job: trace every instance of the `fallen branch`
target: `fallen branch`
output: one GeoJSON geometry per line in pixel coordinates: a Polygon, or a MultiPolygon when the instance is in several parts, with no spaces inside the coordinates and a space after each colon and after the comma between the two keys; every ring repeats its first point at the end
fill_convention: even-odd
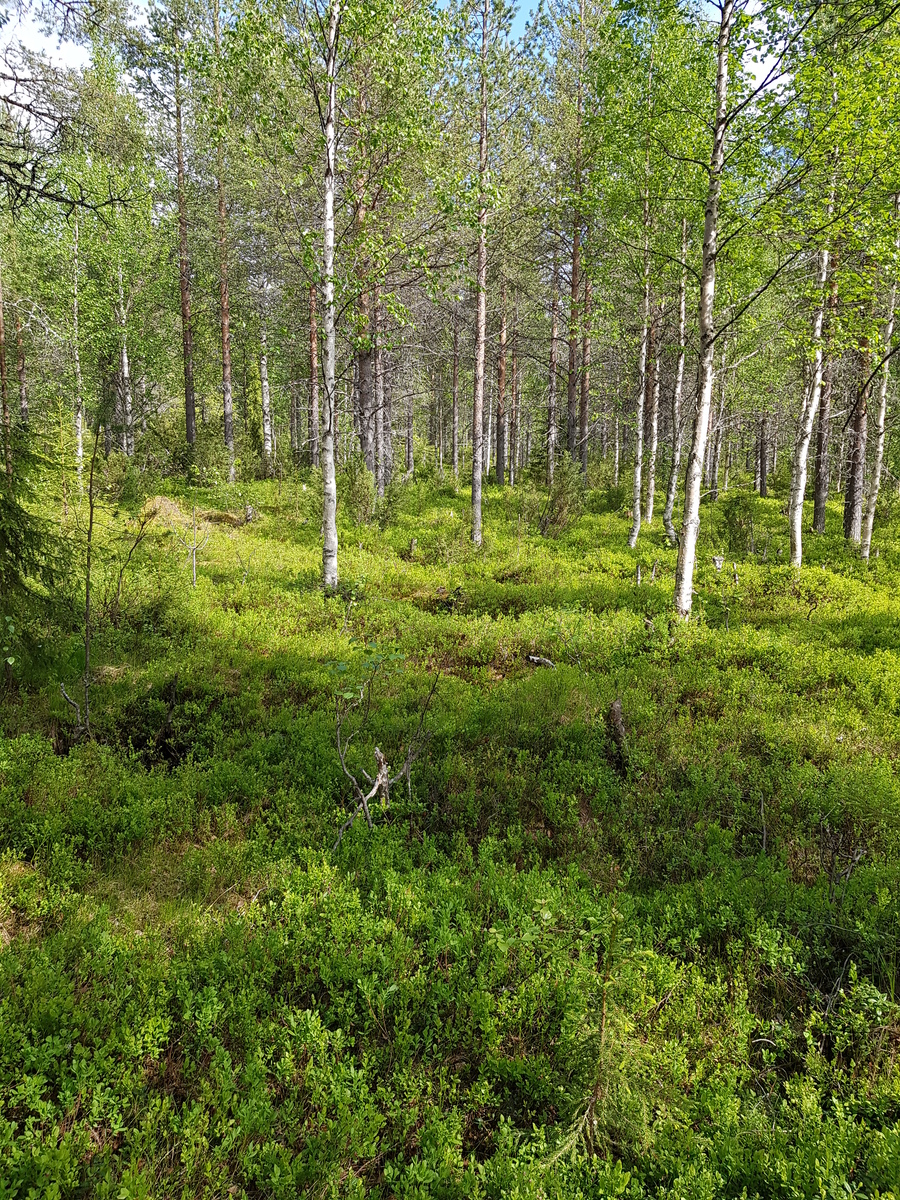
{"type": "Polygon", "coordinates": [[[556,664],[548,658],[537,655],[528,654],[526,656],[526,660],[534,665],[552,669],[556,669],[556,664]]]}

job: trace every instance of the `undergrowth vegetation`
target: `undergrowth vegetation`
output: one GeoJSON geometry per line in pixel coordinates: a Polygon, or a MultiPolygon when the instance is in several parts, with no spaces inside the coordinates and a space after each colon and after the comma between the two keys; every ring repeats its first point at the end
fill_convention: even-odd
{"type": "MultiPolygon", "coordinates": [[[[320,479],[304,472],[289,480],[144,495],[131,479],[111,480],[99,521],[90,740],[77,740],[60,684],[75,696],[83,663],[83,580],[70,573],[7,621],[0,766],[0,1197],[507,1197],[900,1197],[900,794],[900,521],[889,496],[875,535],[881,553],[865,566],[844,549],[837,507],[800,573],[787,567],[785,501],[734,490],[706,509],[693,621],[670,619],[675,555],[656,526],[629,552],[625,503],[613,488],[487,489],[484,549],[468,544],[468,499],[448,483],[416,480],[377,503],[352,472],[342,483],[342,586],[330,597],[318,588],[320,479]],[[335,746],[336,697],[344,704],[348,771],[375,775],[375,746],[399,770],[438,674],[412,776],[333,845],[354,801],[335,746]],[[197,525],[197,588],[185,552],[197,525]],[[625,737],[609,716],[619,698],[625,737]]],[[[70,496],[62,529],[77,545],[84,528],[70,496]]]]}

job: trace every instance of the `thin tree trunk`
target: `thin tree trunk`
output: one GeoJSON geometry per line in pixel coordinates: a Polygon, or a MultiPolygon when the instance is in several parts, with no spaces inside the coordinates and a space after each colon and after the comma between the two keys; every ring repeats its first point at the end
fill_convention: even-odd
{"type": "Polygon", "coordinates": [[[718,251],[718,209],[725,155],[725,142],[727,127],[727,97],[730,37],[734,18],[734,0],[724,0],[721,10],[717,60],[716,110],[705,213],[699,308],[700,367],[696,415],[686,481],[684,515],[677,560],[674,606],[681,617],[688,617],[692,607],[693,583],[700,523],[700,508],[702,477],[714,380],[715,321],[714,312],[717,255],[718,251]]]}
{"type": "Polygon", "coordinates": [[[268,374],[267,334],[264,328],[260,334],[260,358],[259,363],[261,390],[262,425],[263,439],[263,465],[265,478],[271,477],[273,470],[273,437],[270,389],[268,374]]]}
{"type": "Polygon", "coordinates": [[[335,302],[335,221],[334,214],[336,179],[337,133],[337,58],[338,34],[341,11],[340,0],[331,0],[326,36],[326,66],[327,94],[324,125],[326,159],[325,176],[323,229],[324,239],[324,326],[325,348],[324,375],[324,423],[322,447],[323,489],[323,584],[326,589],[336,589],[338,582],[338,540],[336,522],[337,496],[335,461],[336,389],[336,325],[335,302]]]}
{"type": "MultiPolygon", "coordinates": [[[[686,353],[685,339],[686,331],[686,269],[683,267],[680,279],[679,292],[678,352],[673,390],[671,415],[672,423],[672,456],[663,521],[667,535],[673,544],[678,540],[672,520],[681,458],[682,438],[682,418],[681,409],[684,369],[686,353]]],[[[686,263],[687,247],[687,221],[685,217],[682,222],[682,263],[686,263]]]]}
{"type": "Polygon", "coordinates": [[[121,331],[120,362],[118,383],[119,405],[119,412],[121,424],[121,440],[122,448],[127,457],[132,457],[134,450],[133,422],[130,367],[127,344],[127,311],[125,305],[122,268],[119,264],[118,273],[118,285],[119,297],[117,314],[121,331]]]}
{"type": "Polygon", "coordinates": [[[759,495],[767,499],[768,447],[768,415],[763,413],[759,425],[757,466],[758,488],[759,495]]]}
{"type": "Polygon", "coordinates": [[[491,461],[491,453],[493,434],[493,380],[488,383],[487,401],[483,410],[482,438],[483,458],[482,473],[484,479],[489,477],[491,461]]]}
{"type": "Polygon", "coordinates": [[[754,465],[754,489],[759,495],[762,481],[760,466],[761,457],[760,452],[761,429],[762,415],[754,424],[754,441],[753,445],[754,465]]]}
{"type": "Polygon", "coordinates": [[[406,413],[406,459],[405,466],[408,473],[412,472],[414,468],[414,422],[413,399],[411,395],[407,398],[406,413]]]}
{"type": "Polygon", "coordinates": [[[95,472],[99,441],[99,421],[95,429],[94,442],[89,474],[88,497],[89,514],[86,543],[85,576],[85,663],[83,679],[83,689],[85,713],[84,728],[86,736],[90,736],[90,680],[91,658],[91,611],[92,589],[92,558],[95,503],[95,472]]]}
{"type": "MultiPolygon", "coordinates": [[[[885,360],[882,371],[875,428],[875,444],[864,520],[861,533],[860,554],[863,560],[869,560],[875,514],[878,498],[884,458],[888,389],[890,370],[890,359],[885,360]]],[[[897,294],[896,276],[891,285],[884,332],[884,354],[890,354],[895,321],[895,310],[897,294]]],[[[897,221],[900,196],[895,196],[894,207],[894,220],[897,221]]],[[[900,232],[895,243],[895,250],[900,250],[900,232]]]]}
{"type": "Polygon", "coordinates": [[[558,261],[554,252],[551,309],[551,327],[548,405],[547,460],[547,478],[548,486],[552,487],[554,479],[555,462],[557,450],[557,374],[559,319],[558,261]]]}
{"type": "MultiPolygon", "coordinates": [[[[363,343],[357,354],[357,415],[360,445],[366,468],[375,476],[375,424],[374,407],[371,298],[368,290],[363,290],[358,301],[358,327],[363,343]]],[[[356,211],[361,212],[361,205],[356,211]]]]}
{"type": "Polygon", "coordinates": [[[147,429],[146,413],[147,409],[146,384],[145,372],[142,370],[136,379],[135,386],[138,401],[137,406],[137,411],[140,422],[142,435],[146,435],[147,429]]]}
{"type": "Polygon", "coordinates": [[[829,448],[834,366],[833,360],[829,357],[824,366],[822,390],[817,420],[815,466],[813,532],[824,533],[826,508],[829,490],[829,448]]]}
{"type": "Polygon", "coordinates": [[[617,488],[619,486],[620,468],[620,436],[619,419],[618,410],[614,415],[614,452],[613,475],[613,487],[617,488]]]}
{"type": "Polygon", "coordinates": [[[289,426],[291,453],[292,462],[296,465],[299,461],[300,431],[299,378],[299,370],[296,362],[292,368],[292,376],[289,393],[289,426]]]}
{"type": "Polygon", "coordinates": [[[502,288],[501,309],[501,319],[497,365],[496,460],[496,483],[501,487],[506,484],[506,453],[508,430],[508,416],[506,408],[506,350],[507,336],[506,287],[505,282],[502,288]]]}
{"type": "Polygon", "coordinates": [[[309,389],[308,427],[308,442],[311,467],[317,468],[320,464],[319,372],[318,351],[317,304],[316,284],[311,284],[309,288],[309,365],[310,374],[309,389]]]}
{"type": "Polygon", "coordinates": [[[134,431],[132,385],[130,363],[127,348],[127,341],[123,341],[121,375],[124,445],[126,457],[132,457],[134,453],[134,431]]]}
{"type": "Polygon", "coordinates": [[[584,288],[584,302],[582,336],[582,364],[580,390],[579,425],[580,456],[582,474],[586,478],[587,474],[588,458],[589,404],[591,361],[591,331],[590,327],[591,317],[592,292],[590,279],[586,273],[584,288]]]}
{"type": "Polygon", "coordinates": [[[719,498],[719,476],[722,446],[724,437],[725,421],[727,377],[726,369],[728,340],[726,335],[723,345],[720,371],[721,379],[719,407],[716,422],[714,449],[711,459],[710,482],[710,498],[714,501],[719,498]]]}
{"type": "Polygon", "coordinates": [[[437,420],[437,456],[438,476],[440,481],[443,482],[444,444],[444,424],[443,397],[440,391],[436,394],[436,402],[437,410],[436,414],[437,420]]]}
{"type": "MultiPolygon", "coordinates": [[[[827,354],[827,360],[824,370],[822,392],[818,417],[815,468],[815,490],[813,528],[816,533],[824,533],[826,508],[828,498],[830,469],[829,458],[829,446],[834,374],[834,357],[829,347],[827,354]]],[[[837,306],[838,296],[837,250],[832,257],[827,321],[830,329],[837,306]]]]}
{"type": "Polygon", "coordinates": [[[76,209],[74,216],[73,251],[73,350],[75,374],[75,394],[74,417],[76,441],[76,468],[80,488],[82,485],[83,459],[84,455],[83,440],[84,411],[82,375],[79,340],[79,217],[76,209]]]}
{"type": "Polygon", "coordinates": [[[633,522],[628,541],[629,547],[634,548],[637,542],[642,522],[642,482],[645,404],[650,316],[650,270],[649,253],[645,253],[642,316],[642,333],[639,357],[639,380],[637,400],[633,486],[633,522]]]}
{"type": "Polygon", "coordinates": [[[519,417],[518,404],[519,377],[518,368],[518,304],[516,303],[512,341],[512,359],[509,434],[509,467],[508,474],[510,487],[515,485],[518,469],[519,417]]]}
{"type": "Polygon", "coordinates": [[[721,462],[721,454],[724,437],[724,396],[722,396],[717,417],[715,438],[711,466],[710,499],[714,501],[719,499],[719,477],[721,462]]]}
{"type": "MultiPolygon", "coordinates": [[[[235,482],[235,456],[230,323],[230,310],[228,266],[227,215],[224,173],[224,151],[221,133],[216,140],[216,169],[220,312],[222,369],[223,419],[224,440],[229,456],[229,482],[235,482]]],[[[214,15],[214,34],[217,68],[221,66],[220,10],[217,0],[214,15]]],[[[223,100],[221,82],[217,79],[216,86],[217,103],[221,110],[223,100]]]]}
{"type": "Polygon", "coordinates": [[[8,401],[8,385],[7,374],[2,274],[0,274],[0,404],[2,404],[2,417],[4,434],[5,468],[8,481],[12,479],[12,435],[10,413],[8,401]]]}
{"type": "Polygon", "coordinates": [[[857,543],[861,541],[862,525],[862,506],[864,494],[864,478],[866,459],[868,408],[871,389],[870,370],[870,351],[868,338],[864,336],[861,340],[859,359],[860,380],[853,412],[853,422],[849,441],[848,466],[845,489],[844,520],[844,535],[847,540],[857,543]]]}
{"type": "Polygon", "coordinates": [[[567,395],[567,447],[568,453],[573,462],[577,459],[577,428],[578,372],[577,353],[578,345],[578,316],[580,281],[580,228],[578,215],[574,223],[571,272],[571,289],[569,323],[567,395]]]}
{"type": "MultiPolygon", "coordinates": [[[[385,489],[390,485],[393,473],[393,434],[392,411],[392,380],[388,369],[388,365],[382,349],[381,356],[382,388],[384,412],[384,432],[383,449],[384,455],[382,472],[385,489]]],[[[382,311],[382,322],[385,315],[382,311]]]]}
{"type": "Polygon", "coordinates": [[[642,522],[643,480],[643,453],[647,404],[647,373],[652,330],[650,292],[650,238],[651,234],[650,185],[652,170],[649,129],[652,116],[652,93],[654,56],[652,43],[648,73],[647,104],[648,127],[644,165],[645,185],[643,193],[643,216],[644,238],[642,337],[639,356],[639,373],[636,424],[636,438],[633,489],[633,522],[628,544],[632,549],[636,546],[642,522]]]}
{"type": "Polygon", "coordinates": [[[27,426],[29,418],[27,387],[26,364],[21,322],[17,313],[15,319],[15,325],[17,352],[17,361],[16,366],[19,386],[20,416],[22,424],[27,426]]]}
{"type": "Polygon", "coordinates": [[[792,466],[790,496],[788,510],[791,566],[802,566],[803,511],[807,482],[809,452],[815,420],[818,412],[822,389],[823,343],[823,331],[826,313],[826,299],[825,290],[828,282],[829,262],[829,251],[826,247],[820,252],[817,278],[820,300],[815,312],[812,335],[814,350],[808,387],[805,392],[797,429],[792,466]]]}
{"type": "Polygon", "coordinates": [[[459,348],[458,325],[458,312],[454,304],[453,339],[452,381],[452,468],[454,479],[458,479],[459,467],[459,348]]]}
{"type": "Polygon", "coordinates": [[[379,498],[383,498],[385,490],[385,455],[384,366],[381,339],[383,320],[378,289],[376,288],[373,311],[373,347],[375,426],[375,472],[376,494],[379,498]]]}
{"type": "MultiPolygon", "coordinates": [[[[191,310],[190,264],[188,254],[187,215],[183,136],[183,105],[181,79],[180,51],[176,47],[174,65],[174,91],[176,138],[178,223],[179,231],[179,269],[184,383],[185,393],[185,426],[187,443],[192,446],[196,438],[196,415],[193,370],[193,340],[191,310]]],[[[176,37],[180,38],[180,32],[176,30],[176,37]]]]}
{"type": "Polygon", "coordinates": [[[582,202],[582,152],[583,88],[585,45],[585,0],[580,0],[579,17],[579,55],[577,80],[574,181],[575,191],[575,210],[573,218],[573,235],[570,280],[569,347],[567,391],[567,449],[572,462],[578,462],[577,438],[578,434],[578,364],[580,269],[582,202]]]}
{"type": "Polygon", "coordinates": [[[219,267],[219,277],[223,398],[223,418],[224,440],[229,456],[229,482],[235,482],[235,451],[230,328],[230,308],[228,274],[228,255],[223,156],[219,147],[217,166],[219,267]]]}
{"type": "Polygon", "coordinates": [[[476,284],[477,299],[474,375],[473,424],[472,525],[471,537],[474,544],[480,546],[482,542],[482,431],[485,372],[487,247],[487,198],[486,193],[488,161],[487,156],[487,68],[489,0],[482,0],[481,25],[479,171],[479,204],[476,284]]]}
{"type": "Polygon", "coordinates": [[[646,503],[643,519],[648,526],[652,523],[655,501],[656,475],[659,433],[660,366],[658,337],[654,336],[652,351],[650,358],[650,373],[648,381],[649,399],[649,411],[647,415],[647,438],[648,444],[647,465],[646,503]]]}

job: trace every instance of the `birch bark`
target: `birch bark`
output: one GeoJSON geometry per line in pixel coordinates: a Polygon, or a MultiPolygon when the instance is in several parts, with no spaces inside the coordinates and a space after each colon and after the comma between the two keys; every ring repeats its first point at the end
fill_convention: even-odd
{"type": "Polygon", "coordinates": [[[486,193],[488,162],[487,151],[487,59],[490,0],[482,0],[481,23],[479,168],[479,201],[476,287],[477,293],[474,376],[473,414],[472,521],[471,535],[473,543],[479,547],[482,543],[482,477],[483,465],[482,430],[485,372],[486,301],[487,247],[487,197],[486,193]]]}
{"type": "Polygon", "coordinates": [[[714,361],[715,335],[714,311],[718,238],[718,217],[728,121],[727,107],[729,48],[734,18],[734,0],[724,0],[721,10],[718,43],[716,85],[716,108],[705,211],[699,309],[699,329],[700,351],[698,398],[686,480],[684,513],[677,561],[674,606],[680,616],[689,617],[692,607],[693,583],[700,523],[700,506],[702,478],[714,381],[714,361]]]}
{"type": "Polygon", "coordinates": [[[820,253],[816,280],[819,298],[813,321],[813,360],[811,366],[809,384],[806,390],[798,424],[793,456],[788,514],[790,539],[790,560],[792,566],[798,567],[802,565],[803,512],[807,481],[809,453],[815,421],[818,412],[822,389],[823,347],[823,333],[827,300],[825,292],[828,281],[830,251],[825,247],[820,253]]]}
{"type": "MultiPolygon", "coordinates": [[[[672,455],[666,499],[663,515],[663,523],[670,541],[675,545],[677,537],[672,518],[677,489],[678,475],[680,467],[682,442],[682,416],[681,409],[684,369],[686,353],[685,339],[686,329],[686,268],[683,267],[680,280],[679,298],[678,352],[672,398],[671,418],[672,422],[672,455]]],[[[687,220],[682,220],[682,263],[686,262],[687,246],[687,220]]]]}
{"type": "Polygon", "coordinates": [[[559,325],[559,306],[558,263],[554,253],[551,307],[551,326],[548,401],[547,466],[547,485],[552,487],[554,478],[555,462],[557,450],[557,372],[559,325]]]}
{"type": "Polygon", "coordinates": [[[336,522],[337,496],[335,460],[336,374],[335,250],[335,203],[337,136],[337,62],[338,40],[341,15],[341,0],[332,0],[326,32],[326,53],[325,60],[327,93],[324,120],[326,161],[325,165],[323,231],[324,248],[323,265],[324,335],[325,339],[322,454],[323,488],[323,582],[326,589],[336,589],[338,581],[338,542],[336,522]]]}
{"type": "Polygon", "coordinates": [[[309,288],[309,368],[310,374],[309,387],[308,430],[308,442],[311,467],[319,467],[320,457],[319,371],[316,286],[312,283],[309,288]]]}
{"type": "Polygon", "coordinates": [[[273,438],[271,404],[268,369],[267,334],[264,328],[260,335],[260,374],[263,442],[263,464],[265,476],[270,477],[272,473],[273,453],[273,438]]]}
{"type": "Polygon", "coordinates": [[[591,358],[591,337],[590,328],[592,293],[590,277],[585,276],[582,338],[582,364],[580,387],[579,426],[579,447],[582,475],[587,477],[588,451],[589,403],[591,358]]]}
{"type": "MultiPolygon", "coordinates": [[[[219,281],[223,396],[223,423],[224,439],[229,457],[229,482],[235,482],[235,460],[232,373],[230,330],[230,308],[228,268],[227,215],[224,176],[224,154],[221,135],[217,138],[216,155],[216,173],[218,212],[219,281]]],[[[214,31],[217,60],[221,53],[220,22],[219,8],[217,3],[214,16],[214,31]]],[[[217,101],[220,109],[223,101],[221,83],[217,81],[217,101]]]]}
{"type": "Polygon", "coordinates": [[[452,468],[454,479],[458,479],[459,467],[459,356],[458,313],[454,306],[453,340],[452,383],[452,468]]]}
{"type": "Polygon", "coordinates": [[[632,498],[633,508],[633,522],[628,541],[629,547],[634,548],[637,542],[642,522],[642,481],[645,405],[646,373],[648,350],[650,304],[650,286],[649,253],[645,253],[642,317],[642,332],[638,371],[639,381],[636,414],[635,459],[634,465],[632,498]]]}
{"type": "Polygon", "coordinates": [[[506,289],[505,283],[502,289],[501,310],[501,319],[497,365],[497,402],[496,419],[497,423],[496,444],[496,481],[499,486],[504,486],[506,481],[506,453],[508,430],[508,416],[506,408],[506,350],[507,336],[506,289]]]}
{"type": "Polygon", "coordinates": [[[180,50],[176,49],[174,67],[174,91],[176,146],[176,180],[179,238],[179,275],[182,330],[183,369],[185,393],[185,418],[186,440],[190,446],[196,440],[196,413],[193,371],[193,345],[191,307],[190,272],[187,233],[187,216],[183,132],[183,101],[181,77],[180,50]]]}
{"type": "Polygon", "coordinates": [[[3,301],[2,278],[0,276],[0,407],[2,407],[2,417],[4,438],[5,468],[8,481],[12,479],[12,435],[10,415],[8,400],[8,390],[3,301]]]}
{"type": "Polygon", "coordinates": [[[82,486],[82,476],[84,452],[83,447],[84,406],[83,397],[83,386],[79,339],[79,222],[77,208],[74,215],[73,244],[73,353],[75,373],[75,406],[74,417],[76,440],[76,464],[79,486],[82,486]]]}
{"type": "MultiPolygon", "coordinates": [[[[830,463],[829,454],[830,427],[834,378],[834,355],[826,348],[826,362],[823,373],[823,384],[818,417],[815,468],[815,488],[813,526],[814,532],[825,533],[825,517],[829,488],[830,463]]],[[[835,250],[831,263],[831,281],[828,304],[828,322],[832,321],[838,300],[837,255],[835,250]]]]}
{"type": "MultiPolygon", "coordinates": [[[[865,515],[862,526],[860,545],[860,555],[863,560],[869,560],[874,520],[884,459],[887,404],[890,369],[890,359],[886,358],[882,369],[878,405],[875,416],[875,446],[871,468],[865,515]]],[[[890,353],[894,330],[897,292],[896,277],[891,286],[885,323],[883,351],[886,356],[890,353]]],[[[900,196],[894,202],[894,219],[897,220],[900,196]]],[[[898,232],[894,251],[900,251],[900,230],[898,232]]]]}
{"type": "Polygon", "coordinates": [[[380,498],[384,497],[386,476],[385,467],[385,453],[384,366],[381,339],[383,320],[379,292],[376,287],[374,299],[373,320],[373,352],[375,427],[375,471],[376,495],[380,498]]]}
{"type": "Polygon", "coordinates": [[[16,367],[19,385],[20,415],[23,425],[27,425],[29,418],[27,388],[26,363],[21,321],[17,313],[15,317],[15,327],[17,352],[16,367]]]}

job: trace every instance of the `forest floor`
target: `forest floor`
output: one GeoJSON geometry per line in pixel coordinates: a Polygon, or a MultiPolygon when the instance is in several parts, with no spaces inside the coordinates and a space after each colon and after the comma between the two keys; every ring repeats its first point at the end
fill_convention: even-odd
{"type": "Polygon", "coordinates": [[[705,510],[694,620],[684,626],[669,616],[675,563],[658,519],[630,552],[623,493],[596,488],[579,519],[552,539],[538,532],[543,502],[535,488],[486,490],[484,549],[468,545],[466,491],[432,481],[410,483],[377,524],[352,523],[353,495],[340,504],[342,588],[330,599],[319,590],[320,532],[315,484],[306,476],[213,490],[172,488],[124,568],[145,496],[106,503],[99,515],[89,741],[73,742],[74,714],[60,696],[60,681],[75,700],[83,663],[77,577],[62,583],[53,603],[23,609],[0,721],[0,1198],[274,1197],[782,1197],[900,1197],[900,784],[900,518],[895,505],[875,527],[880,556],[866,566],[843,547],[837,503],[825,537],[809,535],[803,571],[789,569],[783,495],[762,501],[736,490],[705,510]],[[344,706],[348,770],[375,775],[375,746],[400,771],[437,675],[410,778],[333,845],[355,802],[336,750],[336,704],[344,706]],[[186,558],[197,511],[197,584],[186,558]],[[620,698],[624,740],[609,714],[620,698]]]}

